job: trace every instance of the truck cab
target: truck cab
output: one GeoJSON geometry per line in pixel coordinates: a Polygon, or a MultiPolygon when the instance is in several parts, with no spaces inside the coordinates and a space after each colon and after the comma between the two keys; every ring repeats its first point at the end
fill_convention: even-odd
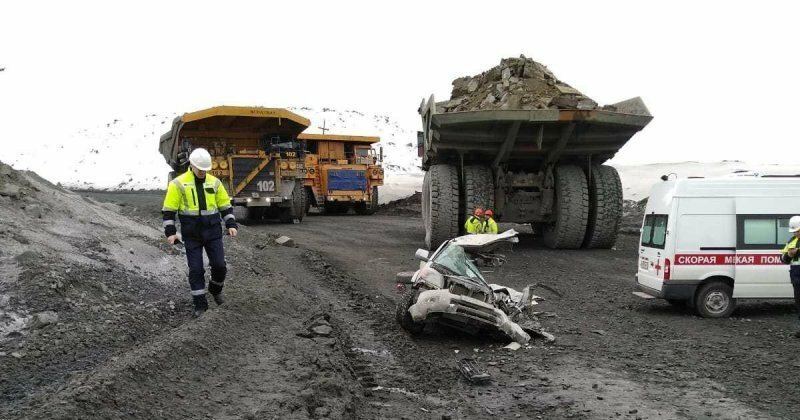
{"type": "Polygon", "coordinates": [[[346,213],[351,207],[359,214],[373,214],[378,207],[378,187],[383,185],[384,171],[381,165],[382,156],[373,149],[372,145],[380,141],[380,137],[327,134],[302,134],[297,137],[305,142],[307,152],[305,156],[304,185],[307,197],[307,209],[313,206],[328,213],[346,213]]]}

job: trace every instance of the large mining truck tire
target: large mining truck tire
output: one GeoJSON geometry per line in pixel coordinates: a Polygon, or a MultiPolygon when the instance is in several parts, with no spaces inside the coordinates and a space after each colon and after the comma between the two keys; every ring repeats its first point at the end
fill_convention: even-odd
{"type": "Polygon", "coordinates": [[[371,195],[371,199],[369,203],[364,202],[362,203],[357,203],[354,208],[355,212],[360,215],[373,215],[377,211],[378,205],[378,187],[373,185],[371,195]]]}
{"type": "Polygon", "coordinates": [[[475,208],[478,207],[485,209],[489,208],[494,209],[494,182],[492,172],[488,167],[480,165],[466,166],[463,173],[464,179],[464,197],[465,205],[463,218],[459,220],[459,228],[463,233],[463,223],[468,217],[472,215],[475,208]]]}
{"type": "Polygon", "coordinates": [[[304,213],[306,215],[309,213],[312,201],[313,201],[313,193],[310,187],[304,187],[305,200],[304,213]]]}
{"type": "Polygon", "coordinates": [[[306,200],[307,198],[306,193],[303,187],[299,182],[295,182],[292,195],[291,205],[281,210],[279,218],[282,223],[294,223],[295,220],[301,222],[304,216],[306,207],[306,200]]]}
{"type": "Polygon", "coordinates": [[[440,164],[431,166],[425,176],[423,188],[423,201],[427,200],[427,205],[423,203],[423,217],[426,233],[425,242],[429,250],[435,249],[445,241],[453,238],[459,235],[459,185],[458,172],[453,165],[440,164]]]}
{"type": "Polygon", "coordinates": [[[590,179],[588,183],[590,204],[586,235],[583,246],[588,248],[611,249],[615,244],[622,214],[623,198],[621,182],[619,175],[615,168],[605,165],[592,165],[590,179]]]}
{"type": "Polygon", "coordinates": [[[586,175],[577,165],[561,165],[555,168],[555,190],[554,213],[556,221],[546,227],[544,234],[544,242],[548,247],[556,249],[579,249],[585,240],[589,209],[589,193],[586,175]]]}

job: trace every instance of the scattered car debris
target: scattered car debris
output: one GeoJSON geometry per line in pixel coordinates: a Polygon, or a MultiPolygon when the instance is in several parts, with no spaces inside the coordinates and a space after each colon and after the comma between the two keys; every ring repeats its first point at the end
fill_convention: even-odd
{"type": "Polygon", "coordinates": [[[477,384],[483,384],[487,383],[491,380],[491,376],[487,373],[482,371],[477,367],[472,359],[462,359],[458,361],[458,369],[462,374],[470,383],[477,384]]]}
{"type": "Polygon", "coordinates": [[[319,313],[314,315],[304,322],[304,330],[296,335],[305,338],[311,338],[319,336],[324,337],[329,337],[333,332],[333,328],[330,324],[330,315],[326,313],[319,313]]]}
{"type": "Polygon", "coordinates": [[[275,240],[276,244],[283,246],[290,247],[296,247],[296,245],[295,241],[291,238],[287,236],[281,236],[275,240]]]}
{"type": "Polygon", "coordinates": [[[521,348],[522,345],[516,342],[512,342],[506,346],[502,347],[504,348],[513,351],[515,351],[521,348]]]}
{"type": "Polygon", "coordinates": [[[446,241],[433,254],[420,248],[415,255],[422,261],[421,268],[410,277],[408,273],[398,273],[398,281],[410,282],[411,290],[406,291],[396,308],[396,318],[401,327],[413,334],[422,334],[426,323],[437,323],[471,333],[485,331],[503,334],[517,343],[524,344],[529,343],[530,335],[526,329],[541,337],[541,327],[530,309],[541,298],[532,294],[531,289],[540,285],[529,285],[521,291],[487,282],[473,260],[480,259],[495,262],[504,262],[505,258],[493,257],[493,250],[518,242],[517,232],[512,229],[500,234],[483,234],[462,236],[446,241]]]}

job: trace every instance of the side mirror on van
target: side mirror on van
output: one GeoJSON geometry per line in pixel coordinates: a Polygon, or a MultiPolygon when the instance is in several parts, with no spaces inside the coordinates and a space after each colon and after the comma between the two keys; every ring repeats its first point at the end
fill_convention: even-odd
{"type": "Polygon", "coordinates": [[[424,262],[428,262],[430,254],[428,250],[422,249],[417,249],[416,253],[415,254],[415,258],[424,262]]]}

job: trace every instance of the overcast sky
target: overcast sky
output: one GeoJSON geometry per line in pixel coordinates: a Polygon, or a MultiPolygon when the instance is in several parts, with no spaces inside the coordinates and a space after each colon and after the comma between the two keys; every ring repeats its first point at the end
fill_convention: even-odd
{"type": "Polygon", "coordinates": [[[510,2],[427,1],[369,2],[327,1],[250,2],[164,1],[25,1],[0,2],[0,68],[0,129],[1,154],[41,142],[58,142],[80,129],[147,113],[184,112],[221,104],[328,107],[388,113],[406,124],[418,125],[417,107],[422,98],[432,93],[442,99],[449,97],[452,78],[476,74],[499,63],[500,58],[523,54],[547,65],[558,77],[605,105],[640,95],[656,118],[617,155],[616,164],[693,160],[710,161],[737,159],[752,162],[797,162],[798,135],[793,131],[800,97],[797,8],[790,2],[664,2],[532,1],[510,2]]]}

